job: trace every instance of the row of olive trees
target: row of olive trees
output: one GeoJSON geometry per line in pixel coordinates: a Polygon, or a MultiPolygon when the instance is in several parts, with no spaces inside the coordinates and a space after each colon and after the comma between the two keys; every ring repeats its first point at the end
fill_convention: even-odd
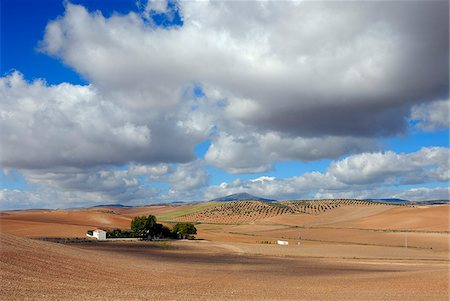
{"type": "Polygon", "coordinates": [[[152,215],[147,216],[139,216],[134,218],[131,222],[131,231],[118,229],[112,230],[107,232],[107,237],[111,238],[118,237],[136,237],[144,239],[161,238],[191,238],[195,234],[197,234],[197,230],[193,224],[184,222],[178,223],[171,229],[161,224],[156,222],[156,217],[152,215]]]}

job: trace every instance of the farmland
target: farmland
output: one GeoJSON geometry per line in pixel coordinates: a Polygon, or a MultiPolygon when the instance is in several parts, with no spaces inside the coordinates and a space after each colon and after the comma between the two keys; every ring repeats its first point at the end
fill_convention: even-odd
{"type": "MultiPolygon", "coordinates": [[[[178,214],[178,211],[173,212],[171,216],[177,218],[177,220],[183,221],[217,223],[231,224],[238,223],[244,223],[282,215],[303,214],[310,214],[317,215],[330,210],[343,206],[349,206],[353,205],[362,206],[393,206],[390,204],[356,200],[324,200],[304,201],[270,202],[254,201],[250,200],[248,201],[239,201],[229,202],[218,205],[213,203],[210,207],[204,210],[191,213],[185,213],[178,214]]],[[[164,220],[168,215],[160,217],[164,220]]]]}
{"type": "Polygon", "coordinates": [[[385,300],[447,300],[449,291],[449,205],[421,206],[404,206],[355,200],[338,200],[267,202],[249,200],[174,206],[167,205],[127,208],[110,207],[64,210],[5,211],[0,214],[1,300],[46,299],[73,300],[127,300],[131,299],[176,300],[252,300],[256,299],[385,300]],[[197,240],[160,242],[86,242],[75,238],[85,237],[85,231],[97,227],[106,229],[127,228],[133,216],[155,214],[160,222],[169,225],[181,221],[195,222],[198,230],[197,240]],[[62,243],[43,241],[43,237],[68,237],[72,240],[54,240],[62,243]],[[275,243],[279,238],[289,242],[288,246],[280,246],[275,243]]]}

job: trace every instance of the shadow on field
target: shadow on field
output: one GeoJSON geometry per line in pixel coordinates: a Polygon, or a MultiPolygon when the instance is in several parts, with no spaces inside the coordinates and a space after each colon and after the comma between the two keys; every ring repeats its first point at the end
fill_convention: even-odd
{"type": "Polygon", "coordinates": [[[142,264],[155,262],[179,265],[184,265],[193,269],[213,269],[217,271],[228,271],[231,267],[235,270],[250,274],[255,273],[264,274],[268,273],[283,276],[298,277],[303,276],[356,275],[364,273],[368,273],[399,272],[400,270],[393,267],[385,268],[387,267],[349,264],[340,262],[334,262],[329,259],[323,259],[308,257],[299,257],[271,256],[246,254],[231,252],[227,252],[218,248],[197,248],[197,246],[175,244],[177,245],[173,245],[169,242],[162,242],[152,241],[150,242],[97,242],[85,244],[78,244],[74,247],[124,256],[128,256],[142,262],[142,264]]]}

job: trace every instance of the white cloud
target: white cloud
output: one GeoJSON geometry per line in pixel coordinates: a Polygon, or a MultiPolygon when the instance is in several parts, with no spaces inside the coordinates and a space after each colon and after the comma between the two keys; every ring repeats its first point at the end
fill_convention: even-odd
{"type": "Polygon", "coordinates": [[[152,12],[162,13],[166,13],[167,11],[168,0],[149,0],[146,4],[145,8],[145,12],[148,13],[152,12]]]}
{"type": "MultiPolygon", "coordinates": [[[[449,39],[441,25],[447,21],[438,3],[344,3],[240,2],[188,2],[178,3],[184,22],[182,27],[164,28],[149,26],[135,13],[107,18],[98,13],[90,13],[80,6],[67,4],[64,16],[49,23],[42,44],[42,50],[61,59],[91,81],[104,97],[116,103],[155,114],[170,114],[183,102],[183,92],[195,82],[205,87],[206,99],[215,97],[209,91],[220,94],[224,104],[221,108],[202,100],[190,114],[183,113],[185,120],[177,120],[177,125],[205,135],[217,124],[219,132],[205,158],[209,163],[233,173],[260,172],[270,169],[272,163],[278,160],[294,160],[309,161],[326,158],[333,159],[348,154],[375,149],[374,137],[399,133],[405,130],[408,108],[419,102],[427,102],[448,91],[448,68],[443,68],[442,57],[448,56],[448,49],[441,47],[442,39],[449,39]],[[424,10],[435,15],[431,23],[418,17],[424,10]],[[432,71],[436,76],[422,76],[432,71]],[[439,57],[436,52],[446,54],[439,57]]],[[[149,1],[145,10],[166,13],[167,2],[149,1]]],[[[152,137],[160,130],[149,128],[152,137]]]]}
{"type": "Polygon", "coordinates": [[[0,195],[0,210],[18,208],[60,208],[90,206],[100,203],[119,203],[135,205],[151,204],[160,201],[164,192],[154,186],[148,184],[165,181],[174,172],[168,164],[144,165],[133,164],[118,169],[102,168],[87,168],[63,167],[47,169],[23,169],[19,171],[8,169],[3,170],[5,175],[16,175],[18,171],[26,180],[30,188],[26,190],[10,189],[3,189],[0,195]]]}
{"type": "MultiPolygon", "coordinates": [[[[342,160],[331,162],[326,173],[310,172],[290,178],[280,179],[275,179],[264,177],[248,181],[236,180],[229,183],[223,183],[217,186],[209,186],[205,193],[205,198],[209,199],[238,192],[245,192],[269,198],[282,199],[325,198],[379,198],[407,196],[406,191],[400,187],[405,184],[425,184],[450,181],[450,175],[449,171],[450,149],[441,147],[423,148],[417,152],[406,154],[397,154],[392,152],[378,153],[364,153],[351,156],[342,160]],[[390,186],[397,188],[389,190],[390,186]]],[[[427,188],[416,188],[408,190],[412,198],[423,200],[430,196],[437,196],[437,191],[442,195],[442,190],[431,191],[427,188]],[[422,197],[418,195],[422,192],[422,197]]]]}
{"type": "Polygon", "coordinates": [[[219,185],[211,185],[205,190],[204,197],[207,201],[208,200],[236,193],[242,193],[246,192],[257,196],[264,197],[268,197],[272,196],[277,195],[277,198],[281,198],[292,190],[288,184],[287,185],[288,180],[284,181],[272,180],[274,181],[244,181],[237,179],[233,181],[228,183],[222,183],[219,185]],[[283,190],[287,188],[289,190],[283,190]]]}
{"type": "Polygon", "coordinates": [[[423,104],[419,105],[413,107],[411,113],[411,120],[418,122],[417,127],[425,131],[434,131],[442,129],[446,129],[450,128],[450,99],[440,100],[427,104],[423,104]]]}
{"type": "MultiPolygon", "coordinates": [[[[436,45],[442,43],[441,12],[439,4],[415,4],[371,3],[349,4],[352,10],[329,3],[251,2],[179,2],[184,23],[182,27],[166,28],[148,26],[138,14],[102,16],[100,12],[88,12],[84,7],[67,3],[65,15],[48,23],[41,45],[41,50],[62,60],[88,79],[92,84],[84,87],[65,84],[49,87],[42,82],[26,83],[18,73],[3,78],[2,95],[9,103],[2,112],[3,146],[2,164],[13,167],[43,167],[53,165],[77,166],[81,165],[169,162],[184,162],[194,159],[193,148],[217,126],[218,131],[206,156],[209,163],[233,173],[260,172],[270,169],[273,162],[280,160],[309,161],[340,156],[374,149],[373,136],[397,133],[405,128],[404,116],[412,105],[434,99],[447,86],[448,70],[442,67],[441,56],[428,55],[437,51],[447,52],[436,45]],[[206,96],[200,98],[187,95],[197,83],[205,88],[206,96]],[[415,18],[424,10],[435,15],[431,23],[415,18]],[[420,69],[423,74],[432,69],[436,76],[421,76],[414,68],[420,69]],[[41,156],[26,156],[21,150],[27,149],[41,156]],[[41,136],[42,140],[30,142],[33,136],[41,136]]],[[[145,4],[145,12],[167,13],[167,1],[151,1],[145,4]]]]}
{"type": "Polygon", "coordinates": [[[333,176],[343,183],[350,184],[389,183],[390,180],[408,182],[404,184],[413,184],[432,181],[445,181],[450,179],[448,171],[449,169],[450,152],[448,148],[440,147],[432,147],[430,148],[423,148],[415,153],[405,154],[397,154],[391,151],[380,153],[364,153],[352,156],[337,162],[333,162],[330,166],[328,172],[333,176]]]}
{"type": "Polygon", "coordinates": [[[264,183],[265,182],[269,182],[274,180],[277,178],[273,177],[266,176],[263,176],[259,177],[255,179],[252,179],[249,181],[254,182],[260,182],[264,183]]]}
{"type": "MultiPolygon", "coordinates": [[[[206,138],[210,129],[206,127],[207,121],[202,120],[201,116],[194,121],[192,116],[202,115],[194,111],[191,117],[189,113],[190,108],[180,105],[178,110],[166,114],[143,110],[139,111],[109,101],[93,85],[85,86],[72,85],[66,83],[50,86],[39,80],[28,83],[18,71],[0,79],[0,96],[2,100],[0,111],[0,141],[2,145],[0,160],[3,167],[26,168],[47,168],[60,166],[89,167],[107,164],[123,165],[129,162],[148,163],[171,162],[184,162],[194,159],[193,147],[206,138]]],[[[186,100],[187,106],[196,100],[186,100]]]]}
{"type": "MultiPolygon", "coordinates": [[[[202,2],[184,1],[179,3],[184,23],[182,27],[166,28],[147,26],[138,14],[117,15],[107,18],[98,13],[90,13],[80,6],[67,4],[64,16],[49,23],[42,44],[42,50],[61,59],[87,78],[110,98],[139,108],[148,107],[169,110],[179,103],[184,86],[194,82],[215,87],[228,98],[228,117],[263,130],[280,132],[296,136],[359,136],[374,137],[402,132],[406,127],[405,118],[411,105],[432,101],[448,92],[448,9],[448,4],[439,2],[348,2],[344,3],[316,2],[202,2]]],[[[154,7],[160,2],[150,2],[148,7],[154,7]]]]}
{"type": "MultiPolygon", "coordinates": [[[[8,189],[0,190],[0,210],[21,209],[39,208],[58,209],[84,207],[92,206],[98,204],[106,204],[119,202],[123,200],[115,199],[108,195],[101,194],[97,192],[66,190],[56,190],[52,188],[47,189],[30,190],[8,189]]],[[[134,204],[141,205],[150,202],[147,200],[143,202],[134,202],[134,204]]],[[[151,197],[152,193],[148,191],[146,191],[147,197],[151,197]]],[[[133,204],[133,202],[125,202],[123,203],[133,204]]]]}
{"type": "Polygon", "coordinates": [[[421,188],[399,189],[393,189],[379,188],[362,190],[331,192],[319,192],[313,197],[316,199],[334,199],[347,198],[366,199],[389,198],[395,198],[413,201],[442,200],[450,200],[450,192],[448,187],[433,187],[435,188],[419,187],[421,188]]]}
{"type": "Polygon", "coordinates": [[[209,181],[209,175],[207,171],[203,167],[203,163],[200,161],[193,161],[195,162],[184,164],[178,164],[177,169],[168,177],[168,181],[170,185],[170,188],[168,193],[168,197],[172,198],[188,200],[194,198],[198,198],[199,190],[207,186],[209,181]]]}
{"type": "Polygon", "coordinates": [[[419,188],[414,188],[398,192],[393,194],[393,197],[398,198],[412,200],[416,201],[433,200],[450,200],[450,187],[437,187],[433,188],[421,187],[419,188]]]}
{"type": "Polygon", "coordinates": [[[60,60],[90,82],[85,86],[68,84],[49,85],[43,80],[27,82],[18,71],[0,78],[0,163],[3,168],[17,169],[31,182],[41,186],[36,192],[3,191],[2,196],[8,200],[29,198],[34,205],[52,198],[57,202],[84,200],[143,200],[147,197],[190,199],[247,191],[266,197],[306,197],[318,193],[343,193],[343,189],[374,190],[370,186],[440,182],[449,180],[447,148],[427,148],[413,154],[369,153],[379,149],[376,138],[406,132],[408,113],[423,131],[448,127],[448,100],[441,100],[448,97],[448,2],[363,2],[181,1],[174,7],[167,1],[140,2],[140,13],[116,14],[106,17],[99,12],[89,12],[82,6],[65,3],[65,13],[47,24],[39,49],[60,60]],[[194,147],[209,138],[212,143],[205,156],[206,163],[232,173],[255,173],[270,170],[274,162],[291,160],[310,161],[351,156],[333,163],[325,173],[312,172],[288,179],[272,179],[261,177],[253,181],[237,181],[207,188],[209,175],[195,158],[194,147]],[[179,8],[184,25],[166,28],[152,24],[151,14],[165,14],[170,20],[179,8]],[[167,182],[170,187],[167,196],[145,186],[143,182],[167,182]],[[205,94],[200,96],[193,91],[199,87],[205,94]],[[114,168],[128,166],[126,172],[114,168]]]}
{"type": "Polygon", "coordinates": [[[280,133],[272,132],[261,134],[253,132],[248,132],[244,127],[232,135],[222,132],[212,138],[212,143],[205,156],[206,161],[210,164],[223,169],[231,173],[252,173],[263,172],[269,170],[273,162],[290,160],[311,161],[327,158],[334,159],[346,154],[375,149],[376,147],[374,141],[366,138],[344,137],[323,137],[319,138],[283,137],[280,133]]]}
{"type": "Polygon", "coordinates": [[[125,169],[118,170],[62,168],[58,170],[30,170],[22,171],[28,182],[38,188],[34,190],[24,191],[4,189],[0,196],[1,209],[39,207],[62,207],[69,202],[73,206],[80,206],[116,202],[131,204],[146,204],[175,200],[192,201],[207,200],[234,193],[245,192],[268,198],[281,199],[354,198],[379,198],[394,197],[414,200],[437,199],[447,199],[448,188],[442,187],[431,188],[421,187],[403,188],[406,179],[414,178],[415,182],[425,186],[431,183],[446,183],[450,179],[448,163],[450,150],[446,148],[424,148],[416,152],[406,154],[384,153],[369,153],[354,155],[342,160],[332,162],[326,172],[309,172],[288,178],[279,178],[268,176],[262,176],[248,180],[237,179],[230,182],[224,182],[219,185],[209,185],[209,174],[204,168],[204,162],[200,161],[179,165],[174,170],[166,165],[156,165],[152,166],[132,165],[125,169]],[[169,188],[167,192],[145,185],[149,181],[169,182],[169,188]]]}
{"type": "Polygon", "coordinates": [[[104,202],[119,202],[142,201],[152,202],[150,198],[155,196],[160,192],[152,187],[145,186],[145,181],[154,176],[161,176],[157,170],[155,175],[150,173],[150,169],[145,173],[146,179],[140,179],[133,168],[116,170],[104,169],[88,169],[66,168],[59,169],[45,170],[22,170],[22,173],[26,178],[29,183],[37,187],[37,192],[41,191],[51,190],[62,194],[69,192],[77,195],[81,200],[86,202],[92,199],[104,202]]]}
{"type": "Polygon", "coordinates": [[[148,176],[148,180],[151,181],[159,181],[163,177],[170,173],[172,171],[171,167],[167,164],[148,165],[136,164],[132,164],[128,167],[128,171],[130,175],[135,176],[148,176]]]}
{"type": "Polygon", "coordinates": [[[41,208],[45,208],[45,201],[38,194],[31,192],[21,190],[17,189],[7,189],[5,188],[0,190],[0,209],[3,210],[18,209],[41,208]]]}

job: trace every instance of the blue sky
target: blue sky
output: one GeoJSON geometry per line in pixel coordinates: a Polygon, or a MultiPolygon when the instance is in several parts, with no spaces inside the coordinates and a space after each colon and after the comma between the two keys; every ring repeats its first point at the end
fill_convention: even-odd
{"type": "Polygon", "coordinates": [[[448,198],[449,168],[448,3],[344,2],[338,7],[330,2],[256,2],[99,1],[5,0],[1,2],[1,95],[0,209],[31,208],[64,208],[117,202],[138,205],[176,201],[200,201],[239,192],[247,192],[263,197],[278,199],[344,198],[380,198],[395,197],[416,200],[448,198]]]}

